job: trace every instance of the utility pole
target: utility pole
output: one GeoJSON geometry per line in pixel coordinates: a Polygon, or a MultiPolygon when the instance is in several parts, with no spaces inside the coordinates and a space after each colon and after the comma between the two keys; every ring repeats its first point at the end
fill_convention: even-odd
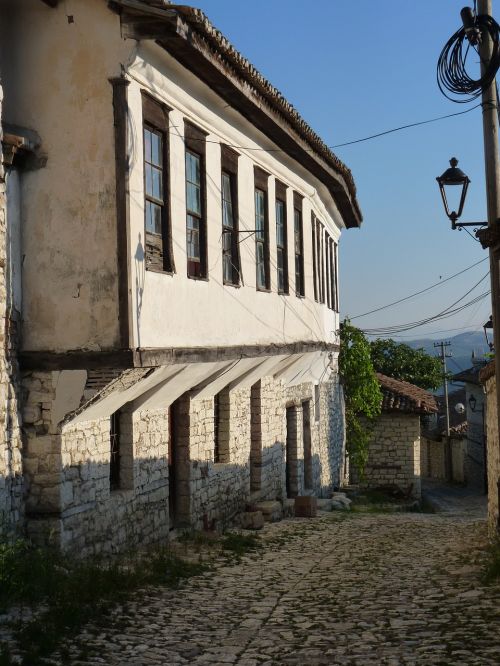
{"type": "MultiPolygon", "coordinates": [[[[487,202],[487,210],[488,228],[484,233],[491,233],[491,240],[487,244],[489,248],[491,289],[494,343],[495,349],[495,364],[498,432],[500,434],[500,221],[500,164],[498,134],[498,104],[495,79],[491,85],[482,92],[483,131],[487,202]]],[[[481,69],[482,76],[491,58],[492,50],[492,40],[489,34],[484,30],[480,47],[481,69]]],[[[492,0],[478,0],[478,14],[492,16],[492,0]]]]}
{"type": "Polygon", "coordinates": [[[451,352],[445,352],[445,348],[451,346],[451,341],[442,341],[437,343],[433,343],[435,348],[441,347],[441,352],[439,356],[441,360],[443,372],[443,380],[445,403],[446,429],[446,436],[449,437],[450,433],[449,403],[448,396],[448,384],[447,377],[446,358],[450,358],[452,356],[451,352]]]}

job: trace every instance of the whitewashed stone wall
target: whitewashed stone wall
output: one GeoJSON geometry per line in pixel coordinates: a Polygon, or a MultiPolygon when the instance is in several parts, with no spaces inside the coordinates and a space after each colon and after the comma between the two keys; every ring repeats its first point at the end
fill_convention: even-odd
{"type": "Polygon", "coordinates": [[[420,463],[420,420],[419,415],[391,413],[383,413],[375,421],[372,437],[370,442],[368,459],[363,480],[352,470],[353,480],[366,487],[393,486],[410,495],[419,498],[421,494],[420,463]]]}
{"type": "Polygon", "coordinates": [[[29,535],[38,542],[54,541],[64,549],[85,556],[122,549],[167,538],[170,527],[224,529],[248,503],[266,499],[283,500],[286,496],[286,408],[292,404],[297,414],[296,428],[297,486],[294,493],[325,495],[340,484],[344,441],[341,393],[335,380],[320,385],[318,406],[316,410],[314,386],[305,384],[285,390],[282,382],[267,376],[254,386],[219,393],[219,462],[215,460],[215,420],[214,397],[195,399],[188,391],[172,405],[173,423],[169,424],[169,408],[132,412],[122,407],[120,421],[121,481],[119,490],[110,490],[110,417],[84,422],[57,423],[54,414],[58,373],[31,372],[24,376],[27,496],[29,535]],[[302,427],[302,408],[304,401],[309,401],[310,410],[312,471],[309,489],[304,484],[304,447],[302,427]],[[171,460],[175,471],[169,488],[169,440],[172,432],[176,455],[171,460]],[[259,434],[259,457],[251,454],[257,430],[259,434]],[[169,491],[175,501],[175,515],[169,516],[169,491]],[[251,457],[254,474],[251,485],[251,457]]]}
{"type": "Polygon", "coordinates": [[[121,470],[124,483],[116,490],[110,490],[110,418],[64,427],[61,436],[62,469],[61,482],[61,501],[62,545],[64,549],[75,550],[83,555],[120,550],[139,544],[147,544],[163,540],[167,537],[169,527],[168,504],[168,412],[164,410],[131,412],[127,428],[122,417],[120,429],[121,448],[124,453],[128,441],[131,447],[130,475],[126,475],[126,461],[121,470]]]}
{"type": "Polygon", "coordinates": [[[497,411],[496,386],[496,381],[495,374],[485,382],[486,394],[486,429],[487,451],[488,493],[488,525],[489,531],[492,536],[496,534],[499,526],[500,472],[500,454],[497,411]]]}
{"type": "Polygon", "coordinates": [[[338,488],[342,484],[345,449],[344,414],[343,402],[341,390],[337,376],[333,376],[330,381],[321,383],[319,387],[319,404],[316,404],[314,386],[310,384],[304,384],[293,387],[285,391],[285,398],[286,404],[293,404],[298,407],[297,431],[299,436],[298,473],[299,486],[297,494],[313,494],[320,497],[326,497],[334,488],[338,488]],[[312,489],[306,489],[304,482],[304,457],[302,435],[302,402],[310,400],[310,413],[312,468],[312,489]]]}
{"type": "MultiPolygon", "coordinates": [[[[6,174],[2,165],[2,152],[0,147],[0,323],[0,429],[2,434],[0,441],[0,537],[10,537],[22,532],[24,525],[22,458],[22,447],[18,406],[18,369],[16,357],[18,322],[11,311],[7,280],[8,271],[7,240],[7,223],[6,174]]],[[[2,111],[3,93],[0,81],[0,141],[2,137],[2,111]]]]}

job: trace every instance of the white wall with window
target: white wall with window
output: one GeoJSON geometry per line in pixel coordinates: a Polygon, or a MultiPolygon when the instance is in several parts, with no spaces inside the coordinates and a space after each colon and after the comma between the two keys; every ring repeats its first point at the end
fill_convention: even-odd
{"type": "MultiPolygon", "coordinates": [[[[322,225],[321,252],[324,256],[322,270],[326,276],[328,256],[323,232],[337,244],[343,223],[334,201],[323,185],[298,163],[284,153],[266,151],[271,142],[188,71],[156,45],[148,43],[140,46],[136,60],[130,68],[129,103],[134,127],[143,126],[141,91],[146,90],[169,108],[169,175],[171,230],[174,271],[170,274],[161,274],[132,259],[139,254],[136,247],[131,247],[131,288],[133,305],[135,346],[152,347],[181,346],[218,346],[256,344],[283,344],[299,341],[335,341],[339,314],[327,304],[325,281],[323,302],[314,301],[313,252],[310,223],[312,212],[322,225]],[[227,150],[232,151],[232,170],[228,168],[227,150]],[[141,293],[134,287],[143,284],[141,293]]],[[[145,215],[143,197],[132,197],[130,211],[131,239],[137,239],[143,234],[145,215]]],[[[134,162],[131,174],[131,191],[141,191],[144,180],[143,169],[161,169],[145,159],[134,162]]],[[[136,134],[137,152],[141,153],[142,135],[136,134]]]]}

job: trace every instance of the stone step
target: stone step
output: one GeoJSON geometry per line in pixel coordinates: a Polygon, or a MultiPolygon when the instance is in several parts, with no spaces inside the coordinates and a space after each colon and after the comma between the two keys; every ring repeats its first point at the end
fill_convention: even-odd
{"type": "Polygon", "coordinates": [[[260,501],[248,506],[247,510],[251,512],[259,511],[263,514],[264,521],[269,522],[276,522],[281,520],[283,516],[283,509],[281,503],[277,501],[267,500],[269,501],[260,501]]]}

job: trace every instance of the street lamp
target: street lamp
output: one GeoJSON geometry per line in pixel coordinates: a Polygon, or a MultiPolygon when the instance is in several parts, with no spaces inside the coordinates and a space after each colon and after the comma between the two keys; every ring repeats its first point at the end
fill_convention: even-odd
{"type": "Polygon", "coordinates": [[[457,220],[462,214],[468,187],[470,180],[466,174],[462,170],[458,168],[458,160],[454,157],[450,159],[450,167],[440,176],[436,178],[439,185],[441,195],[445,209],[446,214],[452,223],[452,229],[464,226],[474,226],[476,223],[461,223],[457,224],[457,220]],[[458,212],[449,210],[447,196],[445,188],[452,187],[460,187],[462,188],[459,201],[458,212]]]}

